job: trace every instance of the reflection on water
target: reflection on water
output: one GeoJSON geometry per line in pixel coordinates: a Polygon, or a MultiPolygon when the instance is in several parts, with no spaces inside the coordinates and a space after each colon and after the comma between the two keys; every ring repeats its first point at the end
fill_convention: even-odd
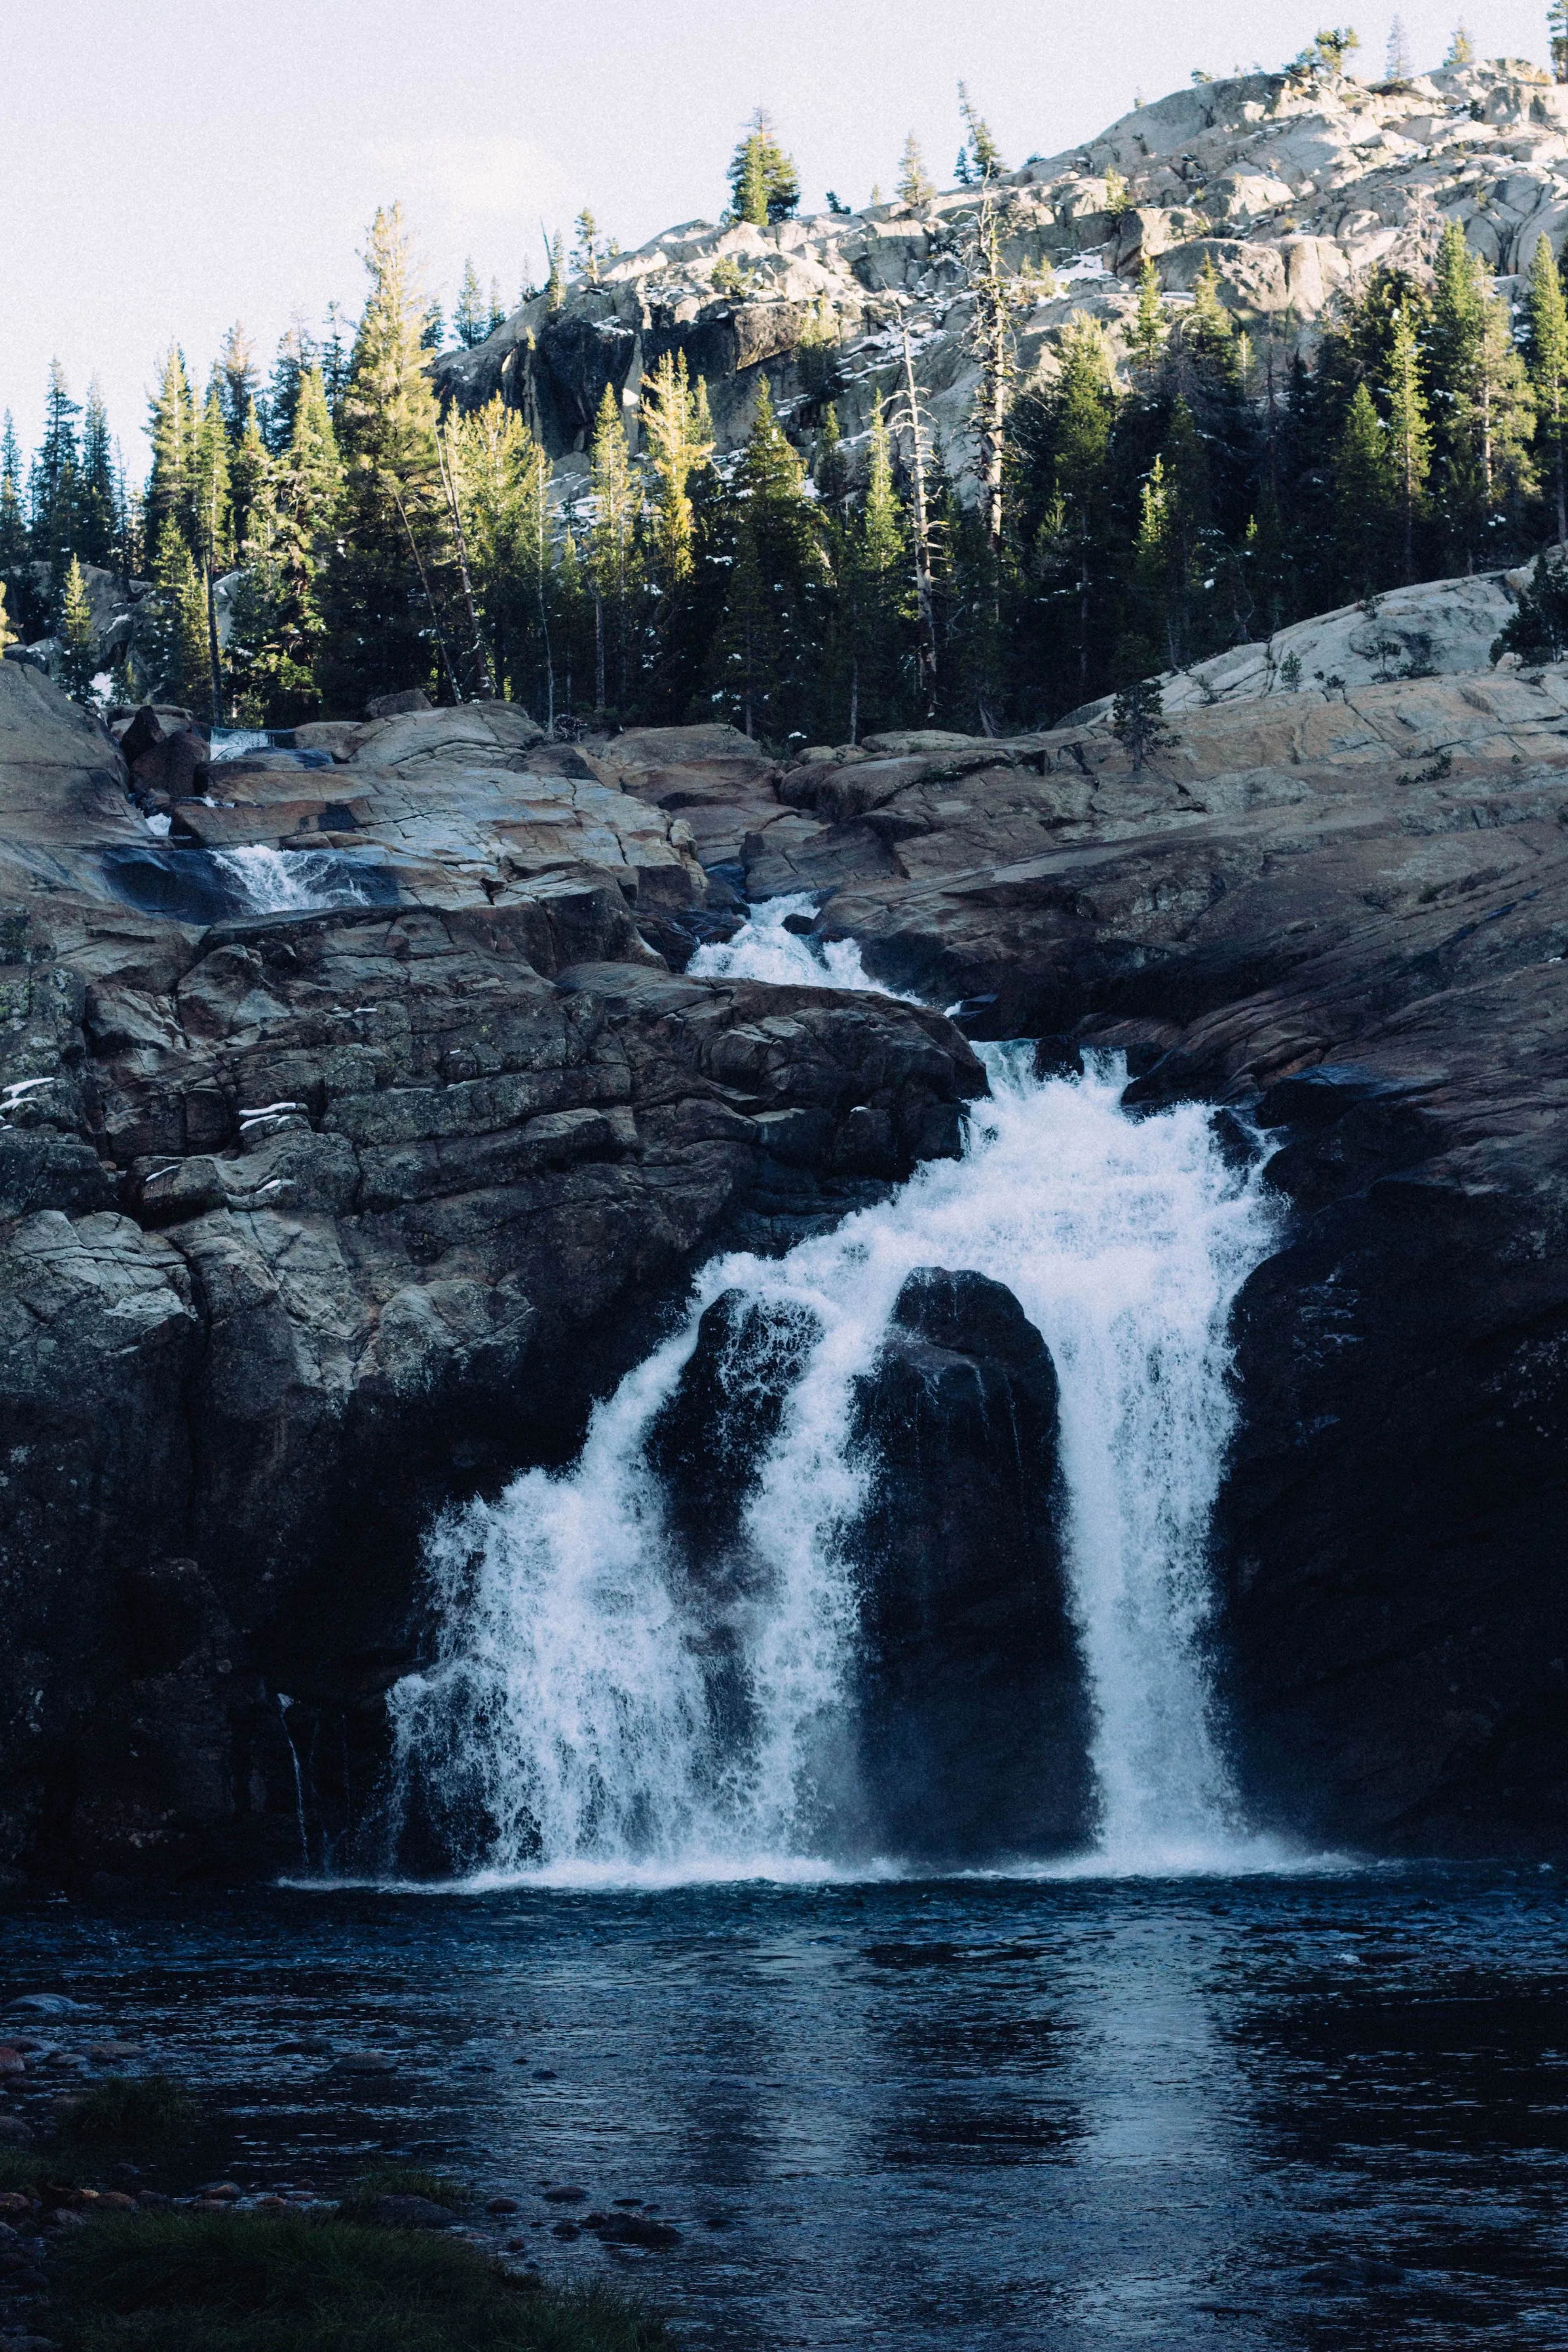
{"type": "Polygon", "coordinates": [[[1563,1891],[1552,1874],[1415,1870],[1316,1879],[846,1885],[584,1892],[515,1888],[478,1896],[283,1891],[113,1912],[65,1904],[12,1912],[0,1924],[4,1990],[66,1990],[90,2006],[83,2035],[141,2033],[146,2060],[219,2086],[237,2119],[239,2178],[332,2179],[373,2151],[447,2165],[522,2202],[517,2223],[550,2270],[571,2278],[628,2263],[694,2347],[994,2347],[1015,2352],[1187,2352],[1187,2347],[1560,2347],[1568,2342],[1568,2018],[1563,1891]],[[539,2194],[550,2183],[581,2184],[597,2204],[638,2198],[680,2228],[679,2244],[651,2255],[551,2233],[563,2210],[539,2194]],[[369,2082],[328,2075],[334,2055],[372,2049],[395,2063],[369,2082]]]}

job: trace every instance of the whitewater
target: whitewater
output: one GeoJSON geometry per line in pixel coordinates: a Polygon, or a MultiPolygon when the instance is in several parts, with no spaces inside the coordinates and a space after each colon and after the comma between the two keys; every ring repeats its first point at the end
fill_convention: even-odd
{"type": "MultiPolygon", "coordinates": [[[[830,1850],[842,1724],[853,1711],[858,1578],[847,1540],[876,1471],[847,1445],[855,1386],[873,1367],[900,1286],[918,1266],[973,1270],[1008,1286],[1046,1340],[1058,1376],[1065,1549],[1074,1617],[1091,1697],[1098,1826],[1090,1851],[1047,1868],[1136,1873],[1274,1866],[1280,1857],[1246,1831],[1228,1774],[1204,1645],[1213,1609],[1208,1533],[1236,1418],[1226,1326],[1239,1286],[1276,1243],[1278,1212],[1257,1158],[1239,1169],[1218,1148],[1211,1111],[1195,1103],[1130,1116],[1121,1058],[1096,1055],[1079,1079],[1036,1078],[1032,1045],[982,1046],[992,1092],[972,1108],[962,1158],[925,1164],[888,1199],[773,1260],[734,1252],[702,1269],[680,1327],[597,1408],[573,1467],[521,1475],[500,1498],[449,1512],[430,1538],[427,1564],[438,1632],[434,1661],[393,1690],[397,1827],[416,1793],[484,1884],[524,1875],[567,1883],[793,1877],[899,1862],[830,1850]],[[790,1334],[793,1384],[743,1512],[750,1596],[731,1622],[744,1705],[721,1704],[710,1659],[710,1606],[682,1574],[647,1441],[693,1350],[703,1310],[727,1291],[764,1310],[751,1328],[790,1334]]],[[[853,942],[826,949],[783,929],[810,900],[771,901],[732,942],[702,950],[693,973],[871,988],[853,942]]],[[[775,1340],[723,1370],[732,1389],[781,1377],[775,1340]]]]}

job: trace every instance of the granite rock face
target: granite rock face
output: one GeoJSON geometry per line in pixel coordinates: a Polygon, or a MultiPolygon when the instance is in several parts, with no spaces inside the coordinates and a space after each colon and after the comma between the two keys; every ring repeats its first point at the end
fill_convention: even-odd
{"type": "Polygon", "coordinates": [[[637,908],[700,896],[703,873],[648,803],[626,799],[594,777],[522,775],[493,713],[454,772],[422,757],[453,712],[384,720],[366,810],[383,807],[396,899],[196,924],[126,903],[121,853],[150,839],[112,742],[28,668],[0,667],[0,1587],[9,1635],[3,1662],[2,1858],[65,1868],[177,1869],[244,1857],[293,1859],[291,1736],[335,1716],[352,1748],[406,1650],[418,1528],[453,1489],[570,1446],[593,1391],[635,1358],[699,1255],[732,1235],[774,1248],[958,1143],[961,1105],[984,1081],[966,1043],[943,1019],[880,999],[679,978],[642,940],[637,908]],[[542,797],[558,816],[550,855],[518,853],[542,797]]]}
{"type": "MultiPolygon", "coordinates": [[[[1521,280],[1542,234],[1560,249],[1568,223],[1568,95],[1537,65],[1500,58],[1382,85],[1350,77],[1256,72],[1185,88],[1123,117],[1085,145],[1029,162],[993,184],[1007,264],[1049,273],[1019,328],[1019,372],[1050,366],[1064,326],[1075,310],[1100,320],[1119,352],[1131,320],[1139,268],[1150,257],[1173,310],[1187,299],[1205,260],[1215,263],[1226,303],[1252,330],[1310,346],[1326,303],[1354,276],[1378,264],[1429,264],[1446,220],[1455,217],[1495,275],[1521,280]]],[[[764,378],[782,416],[807,427],[830,397],[852,448],[867,429],[873,393],[896,394],[907,322],[936,440],[953,478],[972,488],[974,359],[965,341],[971,310],[966,256],[977,198],[958,187],[911,211],[895,201],[845,216],[822,214],[765,228],[686,222],[570,287],[558,310],[541,294],[474,350],[443,353],[434,371],[439,390],[469,407],[499,394],[523,415],[571,486],[582,472],[601,394],[612,386],[632,418],[640,381],[671,351],[708,383],[720,448],[744,441],[764,378]]]]}

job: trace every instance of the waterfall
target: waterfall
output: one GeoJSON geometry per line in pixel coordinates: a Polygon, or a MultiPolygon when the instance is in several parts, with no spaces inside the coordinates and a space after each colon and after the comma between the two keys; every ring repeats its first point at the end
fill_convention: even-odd
{"type": "MultiPolygon", "coordinates": [[[[1084,1867],[1133,1870],[1232,1866],[1250,1854],[1217,1738],[1202,1643],[1212,1604],[1206,1538],[1234,1419],[1226,1326],[1239,1285],[1273,1245],[1276,1212],[1257,1169],[1229,1166],[1200,1105],[1130,1118],[1121,1061],[1099,1056],[1079,1080],[1036,1080],[1030,1046],[984,1047],[992,1097],[973,1108],[963,1158],[926,1164],[890,1198],[773,1261],[734,1253],[703,1269],[684,1322],[595,1412],[574,1467],[521,1475],[500,1498],[448,1513],[428,1546],[437,1654],[391,1694],[400,1818],[419,1804],[486,1873],[721,1874],[798,1868],[820,1840],[837,1735],[851,1706],[858,1587],[844,1539],[862,1501],[866,1474],[846,1445],[855,1381],[871,1367],[901,1283],[919,1265],[972,1269],[1008,1286],[1046,1339],[1058,1376],[1067,1570],[1093,1707],[1099,1834],[1084,1867]],[[772,1311],[757,1326],[797,1334],[801,1366],[742,1516],[750,1578],[717,1665],[710,1602],[689,1590],[647,1448],[660,1411],[674,1394],[706,1307],[728,1291],[772,1311]]],[[[773,902],[736,941],[701,954],[735,976],[799,976],[795,957],[814,958],[773,902]]]]}
{"type": "Polygon", "coordinates": [[[878,986],[865,971],[858,945],[853,940],[818,943],[784,928],[791,918],[800,923],[814,919],[817,902],[812,893],[792,893],[763,902],[739,933],[728,942],[711,942],[699,949],[687,968],[693,977],[751,979],[781,985],[828,986],[849,991],[870,991],[878,986]]]}
{"type": "Polygon", "coordinates": [[[250,911],[260,913],[314,910],[368,902],[369,893],[352,878],[344,878],[344,859],[328,851],[298,851],[286,854],[268,845],[250,845],[215,853],[215,862],[239,886],[250,911]]]}

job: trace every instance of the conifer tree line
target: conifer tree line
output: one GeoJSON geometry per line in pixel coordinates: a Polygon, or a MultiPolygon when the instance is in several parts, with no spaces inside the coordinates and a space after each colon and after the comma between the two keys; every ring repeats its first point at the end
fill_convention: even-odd
{"type": "MultiPolygon", "coordinates": [[[[237,327],[199,394],[177,347],[163,360],[152,404],[152,464],[143,491],[128,488],[96,390],[79,409],[55,369],[38,453],[25,468],[8,424],[0,445],[0,570],[13,625],[53,628],[72,691],[91,690],[81,562],[151,577],[156,588],[141,683],[205,715],[281,727],[416,684],[447,701],[503,694],[554,730],[721,718],[777,747],[928,723],[979,731],[1049,723],[1085,700],[1404,583],[1514,562],[1568,534],[1568,309],[1561,268],[1542,236],[1517,313],[1450,222],[1428,274],[1379,267],[1335,300],[1310,361],[1267,327],[1241,331],[1208,263],[1188,301],[1172,305],[1145,259],[1121,355],[1095,320],[1075,312],[1042,373],[1016,381],[1014,327],[1042,280],[1006,264],[993,184],[1004,168],[994,137],[965,95],[963,244],[978,378],[963,499],[931,435],[909,341],[848,458],[840,428],[843,380],[830,317],[797,356],[804,392],[782,421],[761,376],[746,446],[717,457],[706,389],[676,351],[657,357],[630,406],[606,384],[594,426],[586,479],[564,496],[522,417],[497,398],[468,415],[438,406],[427,374],[433,312],[419,286],[400,208],[378,213],[367,240],[368,299],[352,336],[335,310],[320,342],[290,330],[266,379],[237,327]],[[233,615],[221,652],[216,616],[220,579],[233,615]]],[[[733,220],[784,218],[799,200],[798,176],[763,112],[747,126],[730,169],[733,220]]],[[[569,263],[562,237],[545,240],[552,284],[600,272],[611,251],[585,210],[569,263]]],[[[496,308],[468,268],[453,318],[461,340],[490,331],[496,308]]],[[[912,138],[900,167],[905,202],[931,193],[912,138]]]]}

